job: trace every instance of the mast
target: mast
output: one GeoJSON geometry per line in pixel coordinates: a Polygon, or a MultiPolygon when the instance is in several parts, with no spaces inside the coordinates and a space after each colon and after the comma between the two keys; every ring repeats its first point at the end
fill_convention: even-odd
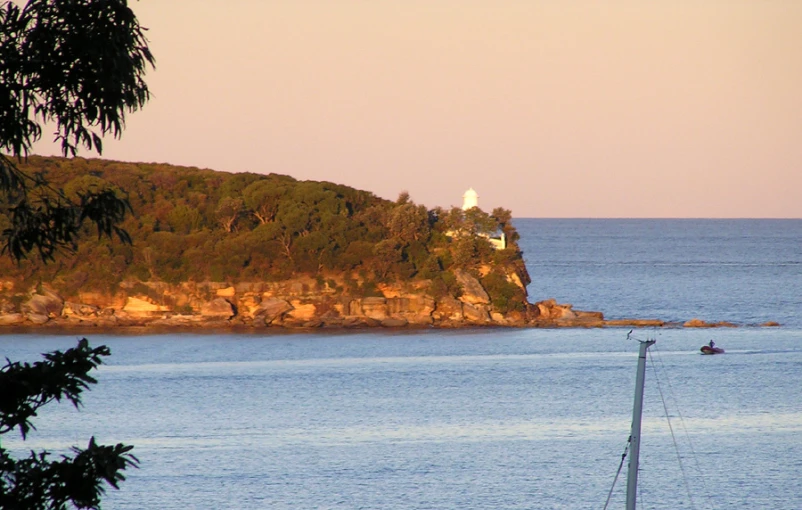
{"type": "Polygon", "coordinates": [[[631,431],[630,438],[630,455],[628,469],[627,491],[626,504],[626,510],[636,510],[636,504],[637,486],[642,410],[645,378],[646,356],[647,349],[657,341],[655,340],[649,340],[645,341],[640,341],[640,345],[637,372],[631,431]]]}

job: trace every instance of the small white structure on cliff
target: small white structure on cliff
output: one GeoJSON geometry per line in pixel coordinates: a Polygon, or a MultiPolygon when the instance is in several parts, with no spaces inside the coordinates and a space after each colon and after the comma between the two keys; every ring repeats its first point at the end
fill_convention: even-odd
{"type": "MultiPolygon", "coordinates": [[[[474,207],[478,207],[478,202],[479,194],[471,187],[463,194],[463,201],[462,210],[466,211],[474,207]]],[[[501,232],[498,238],[488,233],[478,233],[479,236],[486,238],[495,249],[502,250],[507,248],[507,242],[505,234],[501,232]]],[[[460,234],[450,231],[445,234],[451,237],[460,235],[460,234]]]]}
{"type": "Polygon", "coordinates": [[[491,244],[495,249],[500,250],[506,249],[507,246],[505,233],[501,232],[499,237],[492,237],[488,235],[484,234],[479,234],[488,239],[491,244]]]}
{"type": "Polygon", "coordinates": [[[463,203],[462,210],[467,210],[473,207],[478,207],[478,200],[479,196],[477,192],[471,187],[464,193],[463,198],[463,203]]]}

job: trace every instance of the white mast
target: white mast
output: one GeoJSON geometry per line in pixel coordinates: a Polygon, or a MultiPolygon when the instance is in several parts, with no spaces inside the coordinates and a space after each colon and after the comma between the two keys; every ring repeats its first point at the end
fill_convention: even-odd
{"type": "Polygon", "coordinates": [[[642,411],[645,377],[646,355],[647,349],[657,341],[649,340],[640,342],[639,356],[636,379],[636,384],[630,440],[630,456],[628,468],[627,494],[626,501],[626,510],[636,510],[637,485],[642,411]]]}

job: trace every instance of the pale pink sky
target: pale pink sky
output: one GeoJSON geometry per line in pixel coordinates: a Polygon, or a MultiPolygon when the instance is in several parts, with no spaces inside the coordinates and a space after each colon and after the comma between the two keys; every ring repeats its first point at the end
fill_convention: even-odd
{"type": "MultiPolygon", "coordinates": [[[[275,172],[298,178],[339,182],[394,200],[403,189],[427,207],[458,205],[468,186],[478,190],[481,208],[507,207],[518,217],[802,217],[802,0],[663,0],[659,1],[491,0],[143,0],[129,2],[148,31],[158,68],[147,75],[154,99],[140,112],[130,116],[122,141],[105,140],[104,158],[128,161],[162,162],[228,171],[275,172]]],[[[41,143],[37,152],[53,152],[49,143],[41,143]]]]}

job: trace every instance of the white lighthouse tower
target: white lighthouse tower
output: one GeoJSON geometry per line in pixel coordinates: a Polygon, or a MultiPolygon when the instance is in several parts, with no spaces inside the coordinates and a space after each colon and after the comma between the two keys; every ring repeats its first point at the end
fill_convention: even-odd
{"type": "Polygon", "coordinates": [[[463,198],[463,203],[462,210],[467,210],[473,207],[478,207],[478,200],[479,196],[475,190],[471,187],[464,193],[463,198]]]}

